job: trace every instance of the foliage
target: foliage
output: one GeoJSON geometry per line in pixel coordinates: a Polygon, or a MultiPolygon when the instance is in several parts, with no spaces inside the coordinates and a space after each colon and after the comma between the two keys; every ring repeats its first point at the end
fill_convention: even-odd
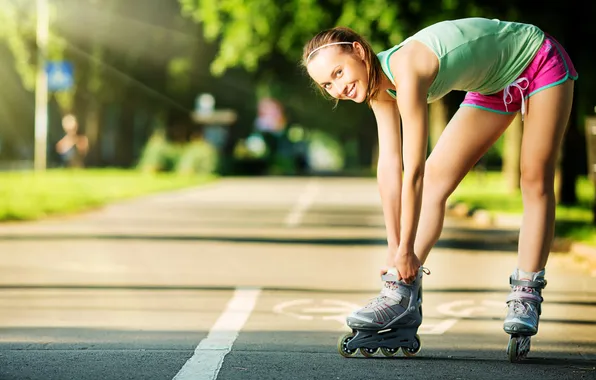
{"type": "MultiPolygon", "coordinates": [[[[182,14],[203,25],[204,34],[209,41],[220,41],[220,49],[211,67],[213,74],[220,75],[231,67],[243,67],[250,71],[257,71],[260,60],[269,57],[276,52],[294,61],[300,58],[303,45],[319,31],[338,25],[348,26],[367,38],[375,50],[379,51],[402,41],[405,36],[435,21],[462,16],[480,16],[489,13],[482,2],[464,2],[456,0],[354,0],[321,2],[316,0],[178,0],[181,6],[182,14]]],[[[499,14],[493,10],[490,14],[499,14]]]]}
{"type": "Polygon", "coordinates": [[[196,139],[182,146],[180,155],[176,164],[175,171],[180,174],[210,174],[215,172],[218,166],[218,153],[215,147],[206,141],[201,139],[196,139]]]}
{"type": "Polygon", "coordinates": [[[283,3],[273,0],[254,0],[249,2],[241,0],[180,0],[183,14],[204,25],[205,37],[210,41],[221,40],[221,45],[218,55],[212,64],[212,72],[218,76],[230,67],[241,66],[253,71],[257,68],[260,57],[269,56],[275,47],[286,53],[295,53],[294,49],[308,36],[316,32],[324,21],[328,21],[328,16],[317,0],[294,0],[283,3]],[[290,20],[299,27],[292,27],[284,24],[290,20]]]}
{"type": "Polygon", "coordinates": [[[344,168],[345,160],[345,153],[339,141],[329,134],[318,130],[309,131],[308,142],[308,157],[309,165],[313,171],[330,172],[338,171],[344,168]]]}
{"type": "Polygon", "coordinates": [[[8,172],[0,173],[0,221],[15,220],[29,220],[41,218],[49,215],[71,213],[98,207],[116,200],[125,199],[141,195],[177,189],[199,185],[213,180],[213,176],[181,176],[165,173],[147,175],[138,171],[117,169],[83,170],[74,170],[63,169],[47,171],[43,173],[35,172],[8,172]]]}
{"type": "Polygon", "coordinates": [[[174,172],[187,175],[192,174],[211,174],[216,172],[219,161],[219,154],[214,146],[202,139],[197,139],[185,144],[169,142],[163,129],[158,129],[151,136],[142,153],[137,167],[140,171],[148,173],[167,172],[174,172]]]}
{"type": "MultiPolygon", "coordinates": [[[[9,48],[14,57],[15,70],[19,73],[24,87],[29,90],[33,90],[35,86],[35,80],[37,61],[35,57],[36,35],[36,22],[37,20],[34,1],[22,0],[0,0],[0,38],[6,41],[9,48]]],[[[51,36],[47,50],[48,58],[53,59],[57,59],[61,57],[64,49],[65,41],[57,36],[51,36]]],[[[51,7],[50,12],[50,19],[55,13],[55,7],[51,7]]]]}
{"type": "Polygon", "coordinates": [[[177,165],[177,163],[181,155],[181,150],[176,146],[167,140],[164,129],[157,129],[151,136],[142,153],[137,167],[143,172],[151,173],[172,171],[177,165]]]}
{"type": "MultiPolygon", "coordinates": [[[[461,183],[450,198],[453,203],[462,202],[474,209],[485,209],[492,213],[518,215],[524,212],[521,191],[510,192],[504,177],[500,172],[470,172],[461,183]]],[[[565,237],[583,241],[596,245],[596,227],[591,225],[592,215],[592,207],[594,200],[594,183],[584,176],[578,179],[577,184],[579,201],[577,205],[571,206],[556,205],[556,236],[565,237]]]]}

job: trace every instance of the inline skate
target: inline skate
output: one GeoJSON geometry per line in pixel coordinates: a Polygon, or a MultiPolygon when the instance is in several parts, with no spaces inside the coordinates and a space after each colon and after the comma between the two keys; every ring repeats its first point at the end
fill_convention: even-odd
{"type": "Polygon", "coordinates": [[[421,341],[417,331],[422,322],[422,274],[430,274],[427,268],[421,267],[414,282],[410,285],[397,280],[396,271],[390,272],[383,276],[384,285],[379,295],[373,299],[364,307],[355,311],[347,317],[347,324],[353,331],[339,338],[337,349],[343,357],[354,357],[359,350],[364,357],[372,357],[380,350],[382,354],[388,357],[396,355],[401,349],[404,354],[409,357],[416,355],[421,349],[421,341]]]}
{"type": "Polygon", "coordinates": [[[510,362],[514,363],[526,358],[530,350],[532,336],[537,334],[540,315],[541,314],[542,290],[546,285],[545,274],[544,270],[537,272],[532,275],[532,279],[519,279],[519,271],[516,269],[510,277],[511,292],[507,298],[508,312],[504,322],[504,331],[510,336],[506,352],[510,362]]]}

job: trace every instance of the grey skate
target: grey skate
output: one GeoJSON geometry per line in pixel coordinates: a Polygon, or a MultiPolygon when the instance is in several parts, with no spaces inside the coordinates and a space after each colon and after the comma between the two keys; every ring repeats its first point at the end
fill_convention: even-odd
{"type": "Polygon", "coordinates": [[[538,331],[539,320],[541,312],[541,304],[543,300],[541,293],[546,284],[544,277],[544,271],[535,273],[531,280],[520,280],[517,269],[510,278],[511,292],[507,298],[508,312],[504,322],[503,330],[510,335],[507,351],[508,357],[510,362],[516,362],[526,358],[530,350],[531,344],[531,336],[536,335],[538,331]]]}
{"type": "Polygon", "coordinates": [[[402,282],[386,282],[379,295],[362,308],[351,313],[347,318],[347,324],[352,329],[352,333],[347,334],[338,340],[338,352],[345,357],[354,356],[358,350],[366,357],[372,356],[380,350],[386,356],[393,356],[397,354],[400,348],[406,356],[414,356],[421,350],[421,342],[417,331],[422,322],[422,275],[431,273],[426,268],[420,267],[416,280],[411,284],[406,284],[402,282]]]}

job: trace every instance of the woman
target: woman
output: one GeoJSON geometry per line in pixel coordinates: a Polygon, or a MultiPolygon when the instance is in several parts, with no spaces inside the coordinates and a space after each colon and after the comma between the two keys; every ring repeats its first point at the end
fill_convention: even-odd
{"type": "MultiPolygon", "coordinates": [[[[518,263],[510,278],[511,293],[507,299],[508,311],[503,328],[509,334],[528,337],[537,333],[543,289],[546,284],[545,269],[554,232],[555,205],[554,180],[558,149],[562,141],[570,114],[576,70],[562,45],[533,25],[480,18],[468,18],[441,22],[423,29],[398,45],[376,55],[363,38],[349,28],[338,27],[318,33],[304,48],[303,64],[318,87],[334,99],[369,103],[377,120],[379,141],[378,182],[382,202],[388,242],[388,266],[397,269],[397,282],[386,282],[383,292],[368,305],[347,318],[353,328],[390,327],[411,303],[403,302],[406,292],[412,298],[420,292],[421,267],[441,233],[447,199],[468,172],[511,123],[517,112],[521,111],[524,127],[521,155],[521,183],[524,211],[519,241],[518,263]],[[427,105],[453,90],[467,91],[465,99],[446,128],[426,161],[428,128],[427,105]]],[[[515,351],[513,356],[525,356],[529,348],[529,338],[515,351]]]]}

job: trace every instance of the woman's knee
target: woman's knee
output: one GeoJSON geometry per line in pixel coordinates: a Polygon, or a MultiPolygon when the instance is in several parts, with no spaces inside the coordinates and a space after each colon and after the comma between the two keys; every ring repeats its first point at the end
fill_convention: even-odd
{"type": "Polygon", "coordinates": [[[446,202],[456,186],[455,180],[444,167],[440,165],[436,165],[431,161],[427,161],[425,168],[424,181],[424,195],[436,202],[442,203],[446,202]]]}
{"type": "Polygon", "coordinates": [[[524,196],[541,197],[550,194],[554,192],[554,168],[550,168],[549,165],[542,165],[534,163],[523,165],[521,167],[520,187],[524,196]]]}

